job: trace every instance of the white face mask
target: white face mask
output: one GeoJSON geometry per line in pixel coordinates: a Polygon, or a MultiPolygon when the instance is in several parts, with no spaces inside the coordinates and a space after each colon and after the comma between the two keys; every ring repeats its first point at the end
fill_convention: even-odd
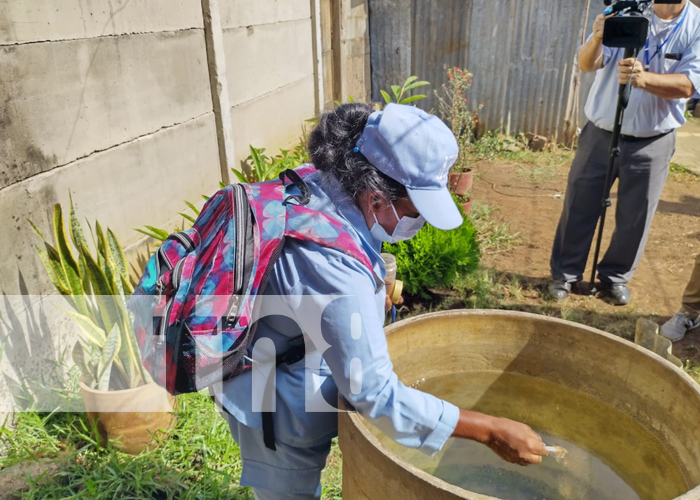
{"type": "Polygon", "coordinates": [[[395,243],[410,239],[416,235],[425,224],[425,219],[421,216],[414,218],[405,216],[400,218],[392,203],[392,209],[398,222],[394,230],[392,235],[389,235],[383,227],[379,223],[376,214],[372,213],[375,219],[375,223],[370,230],[372,237],[376,240],[389,243],[395,243]]]}

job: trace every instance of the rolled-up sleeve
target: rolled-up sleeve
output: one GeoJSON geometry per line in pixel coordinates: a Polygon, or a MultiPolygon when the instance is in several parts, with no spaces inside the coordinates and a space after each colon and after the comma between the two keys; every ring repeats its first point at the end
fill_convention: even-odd
{"type": "MultiPolygon", "coordinates": [[[[418,449],[432,455],[441,449],[456,427],[460,410],[454,405],[401,383],[393,369],[383,328],[384,318],[375,294],[374,281],[369,272],[354,260],[346,257],[329,260],[318,273],[307,273],[292,293],[316,297],[323,308],[320,331],[324,341],[317,347],[331,370],[333,379],[339,391],[355,408],[360,414],[401,445],[418,449]],[[332,301],[327,297],[337,295],[332,301]]],[[[307,332],[318,326],[307,322],[311,316],[296,318],[303,331],[307,332]]]]}
{"type": "Polygon", "coordinates": [[[700,37],[686,49],[682,56],[680,63],[674,72],[677,74],[682,74],[688,77],[694,87],[695,91],[694,97],[700,97],[700,37]]]}
{"type": "MultiPolygon", "coordinates": [[[[608,47],[604,45],[602,46],[603,50],[603,61],[602,66],[605,67],[607,66],[612,56],[612,50],[608,47]]],[[[592,32],[587,38],[585,43],[588,43],[592,38],[593,36],[592,32]]]]}

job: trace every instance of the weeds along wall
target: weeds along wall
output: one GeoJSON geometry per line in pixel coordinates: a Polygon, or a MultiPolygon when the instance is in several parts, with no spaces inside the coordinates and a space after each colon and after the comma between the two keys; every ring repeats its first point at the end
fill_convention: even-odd
{"type": "Polygon", "coordinates": [[[53,204],[68,205],[70,191],[79,217],[111,228],[132,255],[145,253],[145,240],[134,229],[150,223],[173,229],[185,200],[201,200],[200,194],[216,191],[220,181],[229,183],[228,168],[237,167],[250,154],[248,144],[274,151],[297,141],[301,133],[301,125],[343,92],[366,98],[369,82],[361,72],[348,73],[361,65],[370,49],[343,54],[346,39],[361,46],[367,35],[367,2],[318,0],[44,0],[14,0],[0,3],[0,273],[0,290],[7,296],[0,307],[0,352],[5,345],[0,382],[0,407],[7,400],[8,384],[44,359],[55,359],[61,348],[72,344],[64,325],[52,325],[56,312],[34,307],[28,316],[26,310],[54,290],[34,250],[39,241],[27,222],[30,218],[44,234],[50,234],[53,204]],[[35,296],[25,300],[17,295],[35,296]]]}

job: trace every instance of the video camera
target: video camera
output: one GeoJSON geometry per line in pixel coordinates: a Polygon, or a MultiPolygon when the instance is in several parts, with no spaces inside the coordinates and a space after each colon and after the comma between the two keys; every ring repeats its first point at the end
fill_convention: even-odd
{"type": "MultiPolygon", "coordinates": [[[[604,15],[614,14],[605,20],[603,45],[614,48],[627,48],[638,49],[644,47],[648,36],[654,0],[604,0],[605,5],[609,6],[604,15]]],[[[680,4],[683,0],[656,0],[656,4],[680,4]]]]}

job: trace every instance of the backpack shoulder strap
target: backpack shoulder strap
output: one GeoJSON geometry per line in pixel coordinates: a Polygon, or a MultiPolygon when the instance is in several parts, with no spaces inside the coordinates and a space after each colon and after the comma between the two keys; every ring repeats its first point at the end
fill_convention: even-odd
{"type": "Polygon", "coordinates": [[[311,241],[325,247],[337,249],[359,261],[373,273],[373,268],[369,258],[339,221],[325,214],[304,206],[292,205],[287,211],[287,217],[285,235],[300,240],[311,241]]]}
{"type": "MultiPolygon", "coordinates": [[[[245,185],[256,221],[255,228],[263,242],[273,240],[283,241],[284,237],[313,242],[325,247],[337,249],[357,260],[369,270],[379,287],[382,282],[375,274],[369,257],[348,232],[344,225],[330,216],[307,207],[310,193],[303,179],[316,172],[315,166],[306,164],[296,169],[282,172],[279,180],[270,181],[249,185],[245,185]],[[301,195],[285,196],[285,181],[287,177],[301,190],[301,195]]],[[[267,262],[270,256],[255,256],[267,262]]]]}

